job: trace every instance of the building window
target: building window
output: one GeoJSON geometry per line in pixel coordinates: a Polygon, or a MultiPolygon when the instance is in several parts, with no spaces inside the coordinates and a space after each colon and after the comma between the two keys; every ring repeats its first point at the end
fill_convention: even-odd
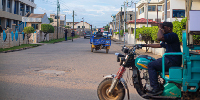
{"type": "Polygon", "coordinates": [[[80,28],[80,26],[76,27],[79,28],[80,28]]]}
{"type": "Polygon", "coordinates": [[[69,23],[66,24],[69,25],[69,23]]]}
{"type": "MultiPolygon", "coordinates": [[[[57,19],[57,16],[55,16],[55,19],[57,19]]],[[[59,20],[59,15],[58,18],[59,20]]]]}
{"type": "Polygon", "coordinates": [[[160,6],[156,6],[158,7],[158,11],[162,11],[162,5],[158,5],[160,6]]]}
{"type": "Polygon", "coordinates": [[[8,0],[7,3],[7,7],[10,8],[10,0],[8,0]]]}
{"type": "Polygon", "coordinates": [[[140,9],[140,14],[144,12],[144,7],[140,9]]]}
{"type": "Polygon", "coordinates": [[[130,14],[130,20],[132,20],[132,14],[130,14]]]}
{"type": "Polygon", "coordinates": [[[20,11],[23,11],[24,7],[24,5],[22,4],[20,4],[20,11]]]}
{"type": "Polygon", "coordinates": [[[85,28],[85,26],[82,26],[82,28],[85,28]]]}
{"type": "Polygon", "coordinates": [[[28,6],[26,6],[26,12],[28,13],[30,10],[29,11],[30,7],[28,6]]]}
{"type": "Polygon", "coordinates": [[[155,11],[156,6],[148,6],[148,11],[155,11]]]}
{"type": "Polygon", "coordinates": [[[173,9],[173,13],[172,17],[175,18],[175,17],[180,18],[186,17],[185,16],[185,10],[177,9],[173,9]]]}
{"type": "Polygon", "coordinates": [[[15,1],[14,8],[14,14],[17,14],[17,1],[15,1]]]}
{"type": "Polygon", "coordinates": [[[6,29],[8,27],[10,27],[10,21],[11,20],[7,19],[6,25],[6,29]]]}
{"type": "Polygon", "coordinates": [[[34,29],[38,29],[38,24],[32,24],[32,26],[34,29]]]}

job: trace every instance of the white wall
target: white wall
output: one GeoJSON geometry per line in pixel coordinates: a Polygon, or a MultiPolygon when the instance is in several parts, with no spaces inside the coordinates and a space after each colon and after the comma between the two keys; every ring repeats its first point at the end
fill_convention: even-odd
{"type": "Polygon", "coordinates": [[[48,18],[46,13],[42,19],[42,24],[50,24],[50,20],[49,22],[48,18]]]}
{"type": "MultiPolygon", "coordinates": [[[[80,22],[78,23],[74,26],[74,28],[78,28],[79,25],[81,29],[83,25],[83,22],[80,22]]],[[[84,22],[84,24],[85,28],[86,28],[90,29],[90,25],[88,23],[84,22]]]]}

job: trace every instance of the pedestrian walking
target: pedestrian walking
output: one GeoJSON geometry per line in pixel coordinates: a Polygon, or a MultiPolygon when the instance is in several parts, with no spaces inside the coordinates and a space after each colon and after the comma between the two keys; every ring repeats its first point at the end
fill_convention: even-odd
{"type": "Polygon", "coordinates": [[[67,33],[68,33],[67,29],[63,30],[65,31],[65,41],[67,41],[67,33]]]}
{"type": "Polygon", "coordinates": [[[0,24],[0,33],[4,32],[3,31],[3,30],[0,24]]]}
{"type": "Polygon", "coordinates": [[[71,34],[72,40],[73,43],[73,38],[75,35],[74,29],[71,34]]]}

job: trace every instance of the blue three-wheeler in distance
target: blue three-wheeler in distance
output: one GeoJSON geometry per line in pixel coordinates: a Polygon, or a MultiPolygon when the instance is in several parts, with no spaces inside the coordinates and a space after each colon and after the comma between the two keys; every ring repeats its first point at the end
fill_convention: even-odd
{"type": "Polygon", "coordinates": [[[109,32],[105,35],[104,35],[102,31],[101,33],[101,29],[97,29],[99,30],[90,36],[91,51],[92,52],[94,52],[94,50],[97,51],[97,50],[106,49],[106,53],[108,53],[111,45],[111,35],[110,37],[109,32]]]}

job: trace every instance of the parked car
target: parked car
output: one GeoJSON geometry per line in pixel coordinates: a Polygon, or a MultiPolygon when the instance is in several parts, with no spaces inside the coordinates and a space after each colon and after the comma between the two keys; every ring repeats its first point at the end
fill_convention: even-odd
{"type": "Polygon", "coordinates": [[[90,38],[90,35],[93,33],[90,31],[85,31],[84,34],[84,39],[88,37],[90,38]]]}

